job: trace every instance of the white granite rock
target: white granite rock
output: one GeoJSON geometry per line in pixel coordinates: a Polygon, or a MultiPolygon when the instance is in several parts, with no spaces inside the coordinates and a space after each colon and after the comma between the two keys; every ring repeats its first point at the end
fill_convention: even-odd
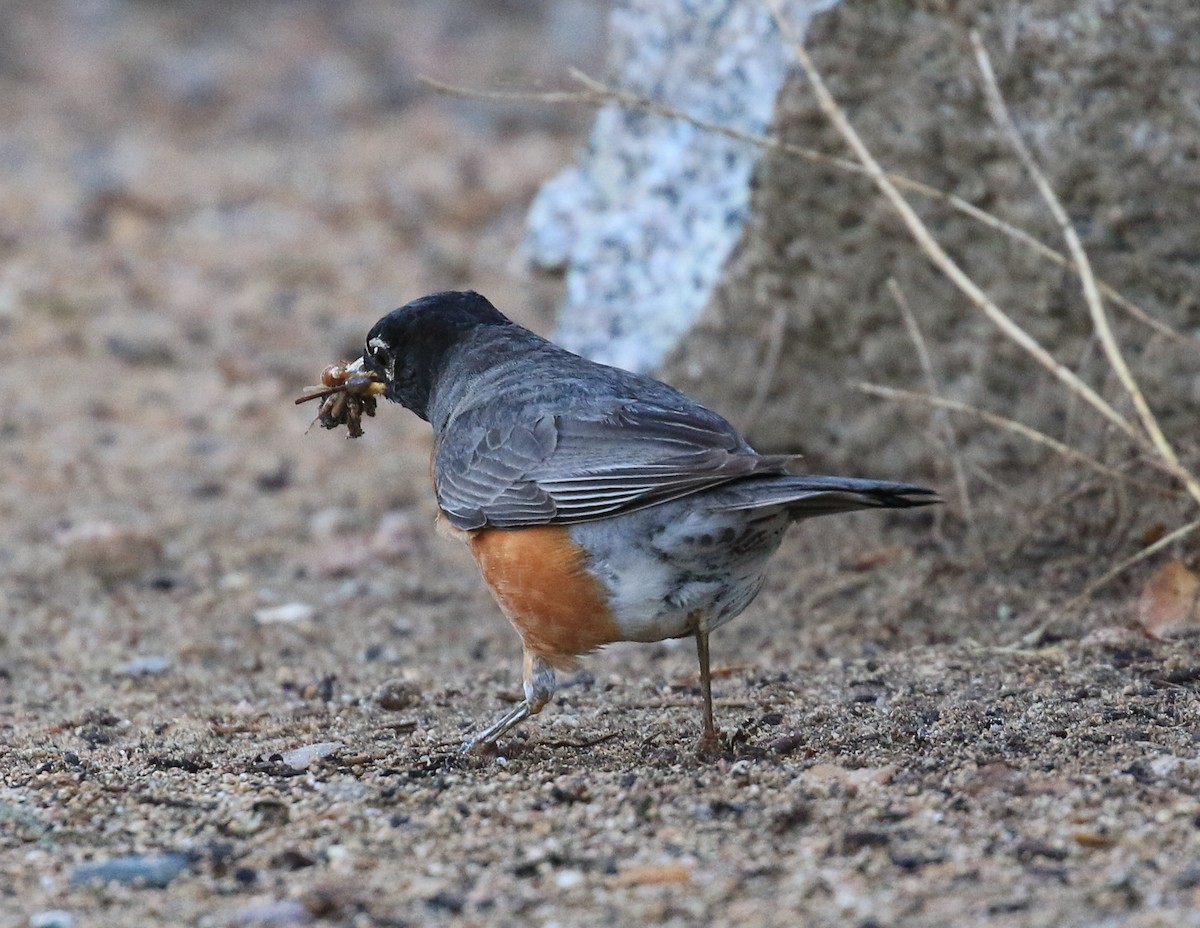
{"type": "MultiPolygon", "coordinates": [[[[531,208],[525,249],[534,267],[566,270],[567,297],[554,340],[593,359],[644,372],[656,369],[704,307],[749,214],[750,181],[759,153],[754,147],[679,121],[609,106],[598,112],[586,151],[577,164],[546,184],[531,208]]],[[[765,6],[740,0],[624,0],[610,16],[610,82],[704,119],[752,133],[765,133],[791,58],[765,6]]],[[[813,15],[835,5],[838,0],[791,0],[785,8],[800,32],[813,15]]]]}

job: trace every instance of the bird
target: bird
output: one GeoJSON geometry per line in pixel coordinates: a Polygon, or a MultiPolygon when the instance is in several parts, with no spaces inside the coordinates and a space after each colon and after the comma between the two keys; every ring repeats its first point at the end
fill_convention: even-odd
{"type": "Polygon", "coordinates": [[[464,751],[492,749],[505,734],[544,708],[556,690],[556,673],[577,668],[580,658],[608,644],[694,637],[704,704],[699,753],[712,755],[721,748],[713,710],[709,641],[712,632],[743,612],[763,587],[769,562],[793,521],[858,509],[916,507],[940,501],[933,490],[901,482],[789,473],[797,455],[758,454],[729,421],[662,381],[580,357],[512,321],[476,291],[446,291],[418,298],[378,319],[366,337],[363,356],[347,368],[376,395],[399,404],[431,424],[433,435],[431,471],[440,528],[465,541],[494,599],[520,636],[523,649],[523,699],[463,744],[464,751]]]}

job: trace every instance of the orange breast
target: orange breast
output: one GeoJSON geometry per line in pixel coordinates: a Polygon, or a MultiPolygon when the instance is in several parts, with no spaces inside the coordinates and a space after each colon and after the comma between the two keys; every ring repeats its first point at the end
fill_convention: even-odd
{"type": "Polygon", "coordinates": [[[620,638],[619,631],[607,606],[604,587],[587,572],[587,553],[573,542],[564,526],[536,526],[516,529],[484,529],[470,533],[468,542],[484,578],[505,614],[521,635],[526,648],[559,669],[573,666],[577,657],[620,638]]]}

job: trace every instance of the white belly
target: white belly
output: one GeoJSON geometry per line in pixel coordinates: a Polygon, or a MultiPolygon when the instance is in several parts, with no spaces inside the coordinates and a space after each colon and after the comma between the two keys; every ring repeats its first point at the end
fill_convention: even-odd
{"type": "Polygon", "coordinates": [[[695,501],[681,500],[614,518],[571,526],[572,537],[593,554],[588,569],[608,590],[610,611],[625,641],[656,641],[714,629],[742,612],[762,588],[768,559],[778,547],[790,520],[782,509],[718,512],[695,510],[695,501]]]}

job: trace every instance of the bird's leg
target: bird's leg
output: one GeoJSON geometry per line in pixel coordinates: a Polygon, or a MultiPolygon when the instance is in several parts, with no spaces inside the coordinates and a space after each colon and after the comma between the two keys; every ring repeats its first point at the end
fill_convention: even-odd
{"type": "Polygon", "coordinates": [[[540,713],[555,691],[555,670],[538,656],[526,650],[524,655],[523,676],[524,700],[516,705],[490,726],[476,734],[461,746],[465,753],[492,746],[502,736],[528,717],[540,713]]]}
{"type": "Polygon", "coordinates": [[[697,629],[695,634],[700,671],[700,675],[704,704],[704,730],[697,747],[697,752],[703,757],[713,757],[720,753],[721,743],[715,725],[713,707],[709,647],[709,632],[697,629]]]}

